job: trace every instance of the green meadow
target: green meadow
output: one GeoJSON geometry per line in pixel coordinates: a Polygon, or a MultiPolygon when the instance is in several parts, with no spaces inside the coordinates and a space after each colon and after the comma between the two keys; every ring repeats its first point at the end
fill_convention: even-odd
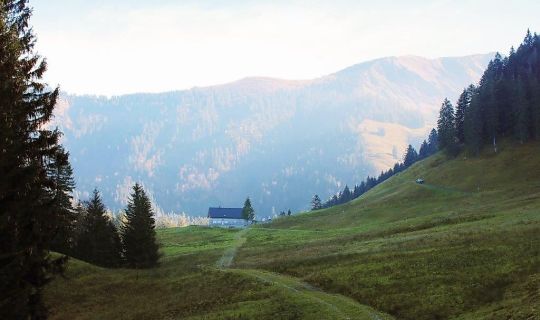
{"type": "Polygon", "coordinates": [[[188,227],[184,228],[163,229],[158,232],[163,254],[159,268],[147,270],[111,269],[100,268],[74,259],[70,260],[65,277],[54,280],[46,289],[46,300],[50,308],[52,319],[234,319],[367,319],[375,315],[379,320],[392,318],[358,303],[352,299],[338,295],[326,293],[294,278],[263,271],[230,269],[220,265],[220,261],[230,259],[229,254],[239,243],[239,230],[188,227]]]}
{"type": "Polygon", "coordinates": [[[45,295],[54,319],[374,319],[540,319],[540,143],[519,146],[503,145],[498,155],[487,149],[480,157],[471,158],[461,155],[449,161],[439,154],[417,163],[407,170],[393,177],[352,202],[328,209],[280,218],[270,224],[254,226],[245,231],[193,227],[158,230],[162,254],[160,268],[148,270],[104,269],[71,259],[64,279],[60,277],[49,284],[45,295]],[[415,184],[416,178],[424,178],[425,184],[415,184]]]}

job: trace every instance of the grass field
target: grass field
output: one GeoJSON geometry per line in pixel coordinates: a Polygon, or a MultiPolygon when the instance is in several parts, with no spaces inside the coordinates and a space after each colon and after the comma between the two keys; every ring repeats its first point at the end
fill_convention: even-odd
{"type": "Polygon", "coordinates": [[[540,144],[529,144],[517,147],[503,146],[498,156],[488,152],[477,158],[446,160],[440,154],[416,164],[408,170],[385,182],[353,202],[329,209],[282,218],[270,224],[243,231],[191,227],[161,230],[158,234],[164,254],[160,268],[152,270],[101,269],[73,259],[70,263],[66,280],[57,279],[48,286],[46,296],[54,319],[112,319],[125,318],[148,319],[381,319],[394,317],[403,319],[540,319],[540,168],[540,144]],[[413,183],[418,176],[426,179],[424,186],[413,183]]]}
{"type": "Polygon", "coordinates": [[[242,268],[256,268],[292,275],[324,289],[351,297],[362,303],[404,319],[490,318],[501,319],[540,319],[540,144],[531,144],[517,147],[506,146],[499,155],[487,153],[478,158],[446,161],[442,155],[437,155],[415,165],[408,170],[380,185],[353,202],[329,209],[280,219],[269,225],[251,230],[236,260],[236,266],[242,268]],[[427,183],[421,186],[413,182],[421,176],[427,183]]]}
{"type": "Polygon", "coordinates": [[[242,244],[241,231],[235,230],[198,227],[159,230],[158,234],[164,255],[159,268],[150,270],[104,269],[73,259],[69,263],[66,278],[53,281],[46,290],[46,301],[50,307],[52,319],[246,319],[374,319],[392,319],[347,297],[322,292],[294,278],[261,271],[228,269],[238,245],[242,244]]]}
{"type": "Polygon", "coordinates": [[[269,313],[272,307],[279,305],[281,297],[275,294],[271,288],[263,283],[230,273],[226,273],[210,268],[221,255],[223,250],[232,243],[235,231],[191,227],[189,228],[160,230],[159,237],[163,245],[164,256],[160,268],[150,270],[103,269],[75,260],[71,260],[67,272],[68,279],[58,279],[49,286],[46,295],[53,319],[245,319],[249,319],[253,313],[260,314],[269,313]]]}

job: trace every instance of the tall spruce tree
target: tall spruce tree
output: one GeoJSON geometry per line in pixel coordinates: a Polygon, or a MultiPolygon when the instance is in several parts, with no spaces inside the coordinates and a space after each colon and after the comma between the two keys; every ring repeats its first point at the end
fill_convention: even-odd
{"type": "MultiPolygon", "coordinates": [[[[529,93],[530,98],[529,102],[531,114],[531,122],[532,135],[534,139],[540,140],[540,67],[538,73],[538,79],[533,76],[529,82],[529,89],[530,95],[529,93]]],[[[540,43],[539,39],[536,41],[540,43]]]]}
{"type": "Polygon", "coordinates": [[[74,208],[75,216],[72,232],[72,247],[70,251],[70,255],[76,257],[80,257],[77,251],[78,249],[78,244],[79,240],[84,233],[85,228],[86,216],[87,216],[86,209],[83,203],[80,200],[74,208]]]}
{"type": "Polygon", "coordinates": [[[250,198],[248,198],[250,197],[246,198],[242,211],[242,215],[244,219],[249,221],[253,221],[255,217],[255,212],[252,206],[250,198]]]}
{"type": "Polygon", "coordinates": [[[513,96],[514,114],[514,135],[519,142],[523,143],[527,141],[529,137],[529,119],[530,121],[529,103],[526,98],[525,88],[522,80],[519,77],[516,83],[515,92],[513,96]]]}
{"type": "Polygon", "coordinates": [[[449,100],[445,99],[441,107],[439,118],[437,123],[439,128],[437,128],[439,144],[439,149],[443,150],[450,156],[455,156],[459,151],[456,135],[455,122],[455,116],[453,107],[449,100]]]}
{"type": "MultiPolygon", "coordinates": [[[[46,309],[42,301],[42,289],[54,274],[61,271],[66,258],[52,258],[49,254],[51,242],[64,220],[56,196],[56,186],[55,177],[50,174],[56,164],[55,159],[64,153],[59,146],[59,130],[47,130],[59,92],[58,88],[51,91],[41,80],[47,68],[46,61],[36,54],[34,48],[36,40],[29,23],[31,12],[26,0],[0,0],[0,172],[2,176],[0,180],[0,319],[38,319],[46,317],[46,309]]],[[[67,162],[67,157],[65,153],[62,162],[67,162]]]]}
{"type": "Polygon", "coordinates": [[[455,117],[456,135],[457,141],[461,144],[465,142],[465,128],[464,130],[465,122],[465,114],[471,102],[472,96],[474,92],[475,88],[473,85],[471,85],[465,89],[464,89],[457,102],[456,107],[455,117]]]}
{"type": "Polygon", "coordinates": [[[81,229],[74,252],[74,256],[81,259],[94,264],[105,267],[117,267],[121,265],[122,259],[121,260],[122,245],[118,231],[113,223],[106,214],[106,210],[98,191],[94,189],[91,199],[85,203],[85,216],[82,224],[81,229]]]}
{"type": "Polygon", "coordinates": [[[319,207],[321,208],[326,207],[324,208],[334,206],[339,204],[338,196],[335,193],[326,204],[325,202],[325,205],[320,205],[319,207]]]}
{"type": "Polygon", "coordinates": [[[428,146],[429,154],[435,154],[438,150],[438,134],[436,129],[432,129],[428,137],[428,146]]]}
{"type": "Polygon", "coordinates": [[[121,228],[124,258],[127,265],[132,268],[150,268],[158,265],[159,255],[159,247],[156,241],[155,222],[150,200],[141,185],[137,183],[133,186],[133,191],[128,202],[127,207],[125,211],[126,221],[121,228]]]}
{"type": "Polygon", "coordinates": [[[347,184],[341,194],[340,201],[341,203],[345,203],[351,200],[352,200],[352,194],[348,186],[347,184]]]}
{"type": "Polygon", "coordinates": [[[464,129],[465,141],[465,145],[469,153],[474,155],[478,155],[483,145],[483,119],[479,102],[477,97],[473,97],[470,104],[469,108],[465,111],[464,129]]]}
{"type": "Polygon", "coordinates": [[[480,103],[481,116],[483,117],[484,131],[484,140],[492,144],[495,153],[497,150],[497,141],[499,129],[499,120],[498,105],[495,96],[495,82],[498,65],[495,65],[492,60],[481,81],[481,85],[482,89],[479,94],[478,98],[480,103]]]}
{"type": "Polygon", "coordinates": [[[61,222],[51,244],[51,250],[70,255],[74,245],[74,231],[76,218],[76,213],[72,205],[72,192],[75,186],[72,169],[68,159],[68,153],[61,152],[55,156],[48,173],[54,178],[54,210],[60,215],[61,222]]]}
{"type": "Polygon", "coordinates": [[[421,145],[418,154],[418,159],[421,160],[426,158],[430,155],[429,152],[429,146],[426,140],[424,140],[421,145]]]}
{"type": "Polygon", "coordinates": [[[409,144],[405,154],[404,156],[403,165],[404,163],[405,167],[408,167],[415,163],[418,159],[418,154],[414,147],[411,147],[413,146],[409,144]]]}
{"type": "Polygon", "coordinates": [[[478,154],[484,144],[491,144],[496,153],[499,138],[512,138],[522,143],[532,138],[540,138],[540,113],[538,109],[540,89],[537,85],[540,78],[540,41],[537,35],[527,31],[525,38],[517,50],[511,49],[509,57],[503,59],[499,53],[489,64],[482,77],[478,86],[472,95],[469,107],[465,110],[464,125],[465,146],[471,153],[478,154]]]}

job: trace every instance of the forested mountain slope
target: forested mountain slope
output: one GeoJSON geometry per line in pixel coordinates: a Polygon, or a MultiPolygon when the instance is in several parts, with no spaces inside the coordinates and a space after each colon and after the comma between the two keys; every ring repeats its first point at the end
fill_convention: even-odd
{"type": "Polygon", "coordinates": [[[346,184],[350,185],[391,166],[400,159],[408,143],[418,144],[434,126],[440,102],[445,97],[456,98],[466,85],[478,81],[492,54],[451,58],[429,59],[412,56],[383,58],[355,65],[333,74],[312,80],[292,81],[263,78],[249,78],[223,85],[157,94],[136,94],[114,97],[100,97],[65,95],[57,108],[55,123],[64,132],[63,143],[70,152],[80,198],[85,199],[95,186],[99,188],[108,206],[116,210],[124,206],[130,185],[140,181],[165,211],[185,211],[194,215],[205,215],[209,205],[239,206],[247,195],[251,196],[257,213],[262,216],[289,209],[296,210],[306,208],[311,196],[317,192],[324,200],[346,184]]]}

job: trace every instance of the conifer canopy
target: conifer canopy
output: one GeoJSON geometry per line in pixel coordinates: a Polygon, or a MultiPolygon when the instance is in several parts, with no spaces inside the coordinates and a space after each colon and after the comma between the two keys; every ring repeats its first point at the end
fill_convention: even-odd
{"type": "Polygon", "coordinates": [[[137,268],[150,268],[158,265],[159,255],[159,247],[156,240],[155,221],[151,203],[149,198],[140,184],[136,183],[133,187],[133,191],[128,202],[125,212],[126,221],[121,228],[124,258],[128,267],[137,268]]]}

